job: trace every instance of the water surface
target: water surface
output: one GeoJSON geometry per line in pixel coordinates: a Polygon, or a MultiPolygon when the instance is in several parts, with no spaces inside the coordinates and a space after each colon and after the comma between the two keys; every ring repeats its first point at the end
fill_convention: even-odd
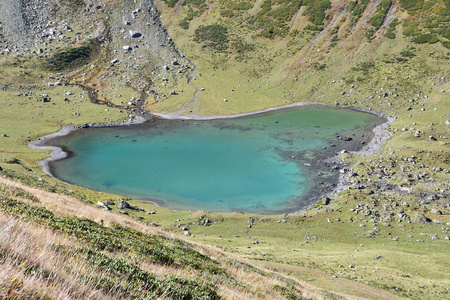
{"type": "Polygon", "coordinates": [[[325,159],[344,149],[355,149],[370,138],[372,128],[384,120],[373,115],[350,110],[320,107],[301,107],[296,109],[283,110],[237,119],[206,121],[156,120],[144,124],[123,127],[89,128],[76,131],[67,136],[53,140],[52,144],[61,146],[71,151],[69,158],[52,163],[51,170],[55,176],[69,182],[94,189],[137,199],[147,199],[175,209],[196,209],[218,211],[240,211],[262,213],[275,213],[296,211],[309,204],[313,197],[318,195],[337,180],[338,174],[333,165],[325,163],[325,159]],[[352,141],[344,141],[344,137],[351,137],[352,141]]]}

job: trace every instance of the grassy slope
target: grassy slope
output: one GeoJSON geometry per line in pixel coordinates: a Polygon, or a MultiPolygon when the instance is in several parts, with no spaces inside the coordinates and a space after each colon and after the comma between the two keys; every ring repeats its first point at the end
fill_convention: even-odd
{"type": "MultiPolygon", "coordinates": [[[[396,26],[396,39],[390,40],[378,34],[372,42],[366,42],[364,28],[357,27],[347,39],[350,17],[338,19],[340,41],[326,54],[331,31],[325,33],[303,60],[306,50],[298,50],[315,38],[312,33],[304,32],[293,37],[262,39],[240,26],[242,18],[221,19],[228,27],[234,40],[241,40],[254,45],[255,50],[239,55],[214,53],[191,40],[197,26],[218,22],[221,2],[217,1],[209,12],[191,21],[187,31],[176,26],[185,11],[181,10],[178,16],[163,8],[163,19],[180,49],[199,68],[193,84],[206,89],[199,94],[199,101],[191,107],[195,114],[228,114],[255,110],[301,100],[310,100],[369,108],[396,116],[396,122],[388,129],[394,133],[378,157],[347,156],[347,160],[356,163],[351,170],[359,175],[351,178],[356,185],[367,184],[366,190],[350,189],[333,198],[329,206],[319,205],[303,214],[286,216],[254,216],[247,214],[218,214],[203,212],[172,211],[136,201],[136,205],[158,212],[152,215],[130,211],[132,217],[159,224],[170,233],[183,234],[181,227],[189,227],[193,235],[188,239],[214,245],[264,266],[309,282],[316,286],[344,294],[372,298],[391,298],[393,293],[415,299],[448,297],[450,279],[448,275],[449,261],[446,223],[450,222],[447,206],[444,199],[421,205],[422,199],[416,195],[402,195],[394,191],[380,191],[375,182],[389,182],[414,192],[449,193],[449,174],[437,171],[432,167],[450,168],[447,139],[449,127],[443,123],[450,118],[449,95],[450,83],[438,79],[449,75],[448,52],[441,43],[413,45],[410,38],[402,35],[403,25],[396,26]],[[384,215],[392,212],[394,220],[371,222],[372,217],[352,211],[358,204],[364,204],[384,215]],[[394,59],[404,57],[401,52],[414,45],[414,56],[403,63],[394,59]],[[420,212],[436,222],[420,223],[414,221],[415,214],[420,212]],[[214,221],[210,226],[196,225],[203,214],[214,221]],[[368,73],[358,69],[363,62],[374,62],[368,73]],[[375,226],[379,233],[372,238],[365,237],[375,226]],[[399,217],[402,212],[411,217],[411,223],[399,217]],[[248,228],[250,215],[258,220],[248,228]],[[432,209],[439,209],[444,215],[432,214],[432,209]],[[422,132],[418,139],[412,135],[418,130],[422,132]],[[326,66],[321,69],[314,67],[316,62],[326,66]],[[428,141],[430,135],[439,141],[428,141]],[[431,239],[436,234],[439,239],[431,239]]],[[[57,130],[66,125],[123,120],[126,116],[116,110],[89,103],[81,89],[70,86],[50,88],[45,86],[49,74],[38,67],[37,62],[27,58],[19,58],[21,67],[11,65],[18,60],[10,56],[1,58],[1,84],[9,86],[7,91],[0,91],[0,114],[1,132],[9,137],[0,137],[0,165],[3,175],[14,177],[30,185],[77,197],[88,203],[117,197],[69,185],[43,175],[35,162],[47,154],[26,148],[28,141],[57,130]],[[30,84],[37,84],[41,87],[28,96],[21,96],[30,84]],[[52,98],[49,103],[37,102],[45,92],[52,98]],[[63,95],[66,90],[74,91],[74,96],[63,95]],[[62,100],[70,97],[69,105],[62,100]]],[[[191,97],[174,95],[150,108],[156,111],[175,111],[191,101],[191,97]]],[[[306,23],[306,17],[298,13],[293,28],[301,29],[306,23]]],[[[256,1],[255,7],[244,14],[254,12],[263,1],[256,1]]],[[[406,13],[398,13],[399,19],[410,18],[406,13]]],[[[192,91],[191,87],[179,84],[186,91],[192,91]]],[[[339,2],[333,2],[333,8],[336,12],[339,2]]],[[[123,94],[132,97],[129,89],[123,94]]]]}
{"type": "Polygon", "coordinates": [[[76,298],[114,299],[131,296],[146,299],[157,297],[175,299],[253,298],[258,299],[296,297],[320,298],[321,291],[313,288],[306,283],[283,277],[274,273],[255,268],[212,247],[203,247],[170,237],[167,233],[151,226],[147,226],[119,214],[112,214],[80,203],[76,199],[32,188],[9,180],[1,179],[0,188],[0,265],[0,295],[6,299],[18,297],[47,298],[69,297],[76,298]]]}

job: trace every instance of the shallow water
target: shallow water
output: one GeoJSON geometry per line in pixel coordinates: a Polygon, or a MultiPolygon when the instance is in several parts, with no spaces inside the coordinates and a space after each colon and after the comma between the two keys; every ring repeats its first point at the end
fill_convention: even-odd
{"type": "Polygon", "coordinates": [[[309,204],[313,196],[323,191],[325,186],[337,180],[339,172],[323,161],[343,149],[355,149],[370,137],[372,128],[384,120],[373,115],[350,110],[319,107],[301,107],[237,119],[206,121],[155,120],[141,125],[122,127],[81,129],[51,142],[71,151],[71,157],[51,164],[52,173],[57,177],[69,182],[94,189],[138,199],[147,199],[172,208],[181,209],[198,209],[216,211],[240,211],[260,213],[275,213],[296,211],[309,204]],[[342,141],[336,137],[353,137],[352,141],[342,141]]]}

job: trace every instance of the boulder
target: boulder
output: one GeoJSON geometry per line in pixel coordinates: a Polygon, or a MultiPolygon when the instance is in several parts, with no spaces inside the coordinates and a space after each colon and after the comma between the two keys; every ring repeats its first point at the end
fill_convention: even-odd
{"type": "Polygon", "coordinates": [[[118,208],[121,209],[132,209],[132,206],[130,204],[123,200],[120,200],[118,204],[118,208]]]}
{"type": "Polygon", "coordinates": [[[418,223],[429,223],[432,221],[426,217],[422,214],[420,213],[416,213],[415,218],[414,216],[414,221],[418,223]]]}
{"type": "Polygon", "coordinates": [[[140,32],[136,31],[130,30],[130,36],[133,38],[138,38],[142,36],[142,34],[140,32]]]}
{"type": "Polygon", "coordinates": [[[441,215],[442,213],[440,210],[436,209],[431,209],[431,211],[432,213],[437,215],[441,215]]]}
{"type": "Polygon", "coordinates": [[[99,207],[103,208],[103,210],[111,210],[111,208],[107,205],[104,203],[100,201],[98,201],[96,205],[99,207]]]}

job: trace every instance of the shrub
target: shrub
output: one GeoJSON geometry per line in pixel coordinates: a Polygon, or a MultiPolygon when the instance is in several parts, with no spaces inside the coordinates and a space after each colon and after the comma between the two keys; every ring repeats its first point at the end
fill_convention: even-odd
{"type": "Polygon", "coordinates": [[[228,10],[224,10],[220,12],[220,15],[223,17],[232,17],[234,16],[234,12],[232,10],[226,9],[228,10]]]}
{"type": "Polygon", "coordinates": [[[303,4],[307,7],[302,15],[309,16],[309,21],[316,25],[322,25],[326,15],[325,12],[327,9],[331,8],[331,2],[328,0],[305,0],[303,4]]]}
{"type": "Polygon", "coordinates": [[[305,29],[303,30],[312,31],[320,31],[324,28],[323,27],[310,24],[309,24],[303,28],[305,29]]]}
{"type": "Polygon", "coordinates": [[[390,39],[395,39],[396,37],[395,33],[390,31],[388,32],[387,32],[385,36],[390,39]]]}
{"type": "Polygon", "coordinates": [[[217,51],[222,52],[228,49],[228,42],[229,42],[227,34],[228,34],[227,28],[221,25],[215,24],[217,25],[209,25],[201,27],[195,30],[195,35],[194,40],[199,43],[203,43],[207,47],[211,48],[217,51]]]}
{"type": "Polygon", "coordinates": [[[179,0],[171,0],[167,1],[168,8],[169,7],[173,8],[178,1],[179,0]]]}
{"type": "Polygon", "coordinates": [[[231,8],[233,10],[247,10],[253,7],[254,6],[250,3],[246,2],[238,2],[240,3],[233,4],[231,8]]]}
{"type": "Polygon", "coordinates": [[[407,49],[402,51],[401,50],[400,55],[401,55],[405,57],[411,58],[415,56],[415,54],[409,49],[407,49]]]}
{"type": "Polygon", "coordinates": [[[187,20],[183,19],[184,20],[179,21],[178,25],[184,29],[188,29],[189,27],[189,22],[187,20]]]}
{"type": "Polygon", "coordinates": [[[424,0],[400,0],[400,3],[403,8],[409,11],[411,11],[419,9],[423,6],[424,2],[424,0]]]}
{"type": "Polygon", "coordinates": [[[77,47],[71,47],[63,49],[55,53],[53,57],[48,58],[44,63],[44,67],[52,71],[62,71],[68,69],[80,67],[90,61],[93,57],[98,49],[99,41],[90,39],[81,45],[77,47]]]}
{"type": "Polygon", "coordinates": [[[436,43],[438,40],[433,35],[429,34],[420,34],[420,35],[416,37],[413,41],[417,44],[430,43],[436,43]]]}

